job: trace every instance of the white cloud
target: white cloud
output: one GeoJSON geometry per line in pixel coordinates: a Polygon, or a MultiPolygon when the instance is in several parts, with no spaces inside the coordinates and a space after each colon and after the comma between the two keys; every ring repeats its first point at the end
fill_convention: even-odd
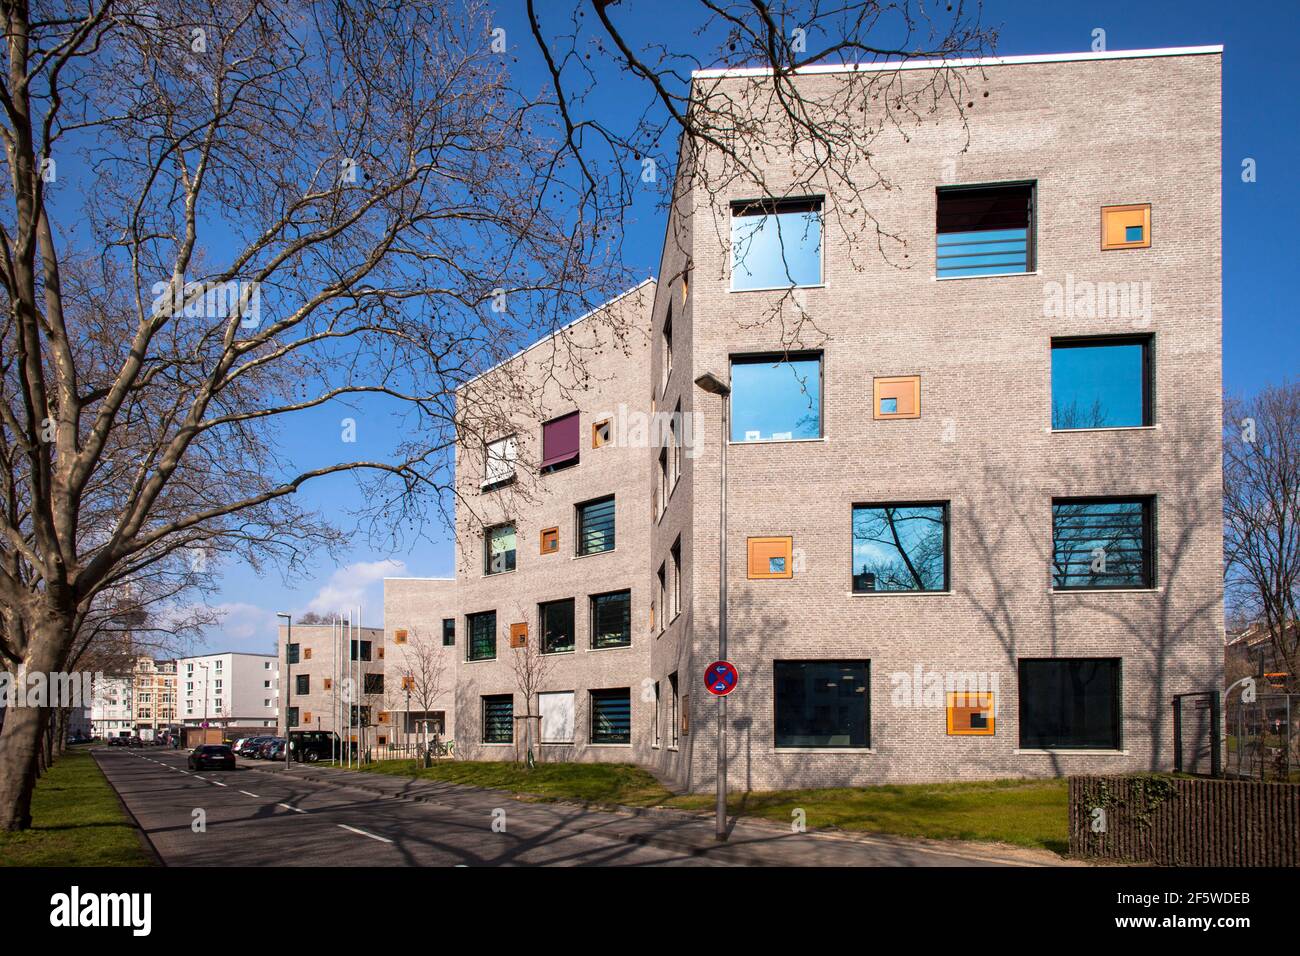
{"type": "Polygon", "coordinates": [[[361,604],[364,622],[368,624],[379,620],[382,616],[382,582],[385,577],[401,576],[407,573],[406,562],[391,559],[369,562],[357,562],[338,569],[302,610],[325,614],[350,610],[361,604]]]}
{"type": "Polygon", "coordinates": [[[221,620],[213,626],[206,628],[203,643],[208,651],[245,651],[253,653],[275,653],[279,621],[274,611],[243,602],[228,602],[216,605],[212,609],[221,615],[221,620]]]}

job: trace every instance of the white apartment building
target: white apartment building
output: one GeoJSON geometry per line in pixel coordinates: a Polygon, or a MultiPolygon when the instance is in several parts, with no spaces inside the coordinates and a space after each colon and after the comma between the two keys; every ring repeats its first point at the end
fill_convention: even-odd
{"type": "Polygon", "coordinates": [[[181,658],[177,662],[177,690],[179,718],[183,726],[198,727],[205,723],[212,727],[276,727],[279,703],[279,675],[275,656],[240,652],[221,652],[181,658]]]}
{"type": "Polygon", "coordinates": [[[133,687],[133,677],[103,677],[95,680],[91,711],[91,732],[104,738],[131,734],[134,730],[133,687]]]}

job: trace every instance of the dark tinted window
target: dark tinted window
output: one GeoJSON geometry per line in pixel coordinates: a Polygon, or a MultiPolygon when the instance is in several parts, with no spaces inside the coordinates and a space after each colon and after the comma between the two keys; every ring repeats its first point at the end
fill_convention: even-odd
{"type": "Polygon", "coordinates": [[[1053,587],[1059,590],[1109,588],[1149,588],[1154,586],[1152,502],[1147,498],[1057,499],[1053,502],[1053,587]]]}
{"type": "Polygon", "coordinates": [[[1021,748],[1120,749],[1120,659],[1073,659],[1022,659],[1019,664],[1020,744],[1021,748]]]}
{"type": "Polygon", "coordinates": [[[539,605],[539,613],[542,635],[541,653],[551,653],[571,651],[575,648],[574,622],[575,614],[575,603],[573,598],[539,605]]]}
{"type": "Polygon", "coordinates": [[[610,497],[578,505],[578,555],[586,555],[613,550],[615,546],[615,498],[610,497]]]}
{"type": "Polygon", "coordinates": [[[496,695],[482,697],[483,717],[483,743],[513,743],[513,695],[496,695]]]}
{"type": "Polygon", "coordinates": [[[870,747],[869,716],[869,661],[775,661],[774,666],[775,690],[775,743],[777,747],[861,748],[870,747]]]}
{"type": "Polygon", "coordinates": [[[940,277],[977,276],[1028,272],[1034,269],[1033,210],[1034,187],[1031,183],[999,186],[943,188],[937,194],[937,232],[936,274],[940,277]]]}
{"type": "Polygon", "coordinates": [[[591,722],[591,743],[624,744],[631,742],[630,688],[624,688],[615,690],[591,690],[592,717],[591,722]]]}
{"type": "Polygon", "coordinates": [[[454,646],[455,642],[455,619],[444,619],[442,623],[443,646],[454,646]]]}
{"type": "Polygon", "coordinates": [[[467,616],[468,643],[467,660],[482,660],[496,658],[496,611],[488,611],[467,616]]]}
{"type": "Polygon", "coordinates": [[[625,646],[631,643],[631,625],[630,590],[592,596],[591,602],[591,616],[592,624],[591,647],[598,648],[625,646]]]}

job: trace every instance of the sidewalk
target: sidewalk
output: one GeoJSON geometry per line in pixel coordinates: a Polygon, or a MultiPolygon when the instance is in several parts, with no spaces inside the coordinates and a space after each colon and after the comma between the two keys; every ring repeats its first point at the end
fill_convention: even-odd
{"type": "Polygon", "coordinates": [[[495,807],[509,807],[509,813],[546,828],[596,835],[626,843],[659,847],[718,862],[752,866],[1075,866],[1083,864],[1062,859],[1049,851],[1003,845],[824,831],[794,832],[769,820],[733,819],[727,843],[715,841],[713,817],[660,808],[609,807],[574,802],[529,800],[528,795],[387,775],[299,764],[289,770],[250,766],[262,773],[288,774],[294,778],[396,800],[404,800],[488,815],[495,807]]]}

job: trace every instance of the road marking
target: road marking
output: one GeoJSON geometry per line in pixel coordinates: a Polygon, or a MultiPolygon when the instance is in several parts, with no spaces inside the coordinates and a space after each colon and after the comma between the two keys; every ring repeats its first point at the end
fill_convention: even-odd
{"type": "Polygon", "coordinates": [[[373,839],[377,841],[391,844],[394,841],[344,824],[338,824],[338,826],[353,833],[373,839]]]}
{"type": "Polygon", "coordinates": [[[301,813],[305,813],[308,811],[283,803],[279,803],[278,806],[296,812],[301,813]]]}
{"type": "Polygon", "coordinates": [[[257,794],[251,793],[247,791],[241,790],[238,792],[253,798],[259,798],[257,794]]]}
{"type": "Polygon", "coordinates": [[[212,780],[214,781],[209,781],[211,782],[218,786],[225,788],[227,785],[218,781],[212,780]]]}
{"type": "Polygon", "coordinates": [[[200,775],[196,774],[194,774],[195,778],[201,780],[206,780],[206,778],[200,775]]]}

